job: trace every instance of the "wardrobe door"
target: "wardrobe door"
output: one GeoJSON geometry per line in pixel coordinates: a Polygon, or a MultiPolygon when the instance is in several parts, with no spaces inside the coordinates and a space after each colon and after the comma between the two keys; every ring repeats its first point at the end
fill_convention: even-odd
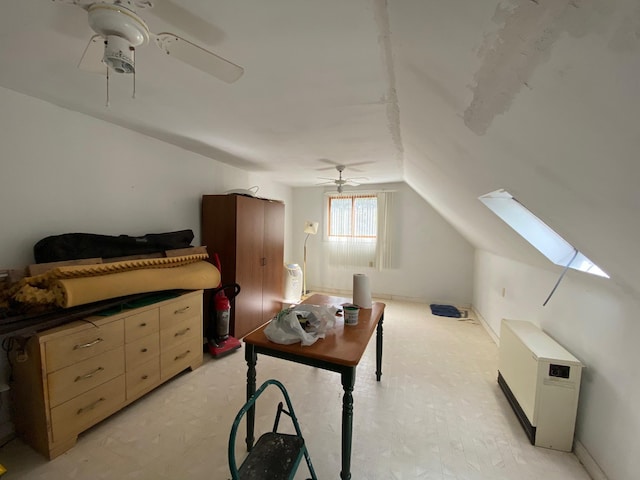
{"type": "Polygon", "coordinates": [[[237,196],[236,225],[236,276],[235,280],[241,287],[241,291],[235,301],[235,307],[234,324],[231,330],[233,336],[240,338],[264,323],[262,310],[264,257],[263,252],[265,216],[265,200],[241,196],[237,196]]]}
{"type": "MultiPolygon", "coordinates": [[[[226,284],[236,282],[236,259],[238,255],[236,241],[237,230],[236,223],[237,198],[233,195],[204,195],[202,199],[201,226],[201,239],[202,245],[206,246],[209,256],[208,261],[215,265],[214,254],[218,253],[221,264],[221,283],[226,284]]],[[[216,315],[212,300],[211,290],[205,290],[204,295],[204,329],[207,333],[212,323],[211,318],[216,315]]],[[[233,333],[233,309],[230,321],[230,333],[233,333]]]]}
{"type": "Polygon", "coordinates": [[[263,280],[263,312],[262,323],[269,321],[274,316],[282,309],[283,291],[284,257],[284,204],[276,202],[265,202],[263,253],[264,257],[263,280]]]}

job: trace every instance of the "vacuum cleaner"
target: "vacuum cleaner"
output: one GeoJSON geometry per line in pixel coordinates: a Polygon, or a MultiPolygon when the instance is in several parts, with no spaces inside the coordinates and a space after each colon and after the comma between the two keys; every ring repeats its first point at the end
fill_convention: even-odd
{"type": "MultiPolygon", "coordinates": [[[[233,283],[234,284],[221,285],[217,288],[212,290],[210,298],[210,319],[207,331],[207,337],[210,354],[217,358],[242,347],[239,340],[229,335],[229,326],[231,306],[231,301],[239,294],[241,289],[239,284],[233,283]],[[231,290],[230,296],[225,292],[231,290]]],[[[217,254],[215,254],[215,259],[218,269],[220,270],[220,263],[217,254]]]]}

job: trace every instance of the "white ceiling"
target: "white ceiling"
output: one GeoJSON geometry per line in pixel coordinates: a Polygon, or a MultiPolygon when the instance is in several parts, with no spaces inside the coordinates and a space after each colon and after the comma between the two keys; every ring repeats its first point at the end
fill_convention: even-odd
{"type": "Polygon", "coordinates": [[[4,0],[0,23],[0,57],[8,67],[0,70],[0,85],[125,126],[244,169],[276,172],[282,182],[299,185],[313,185],[319,176],[334,175],[335,170],[317,172],[316,168],[333,167],[320,159],[346,164],[368,162],[367,175],[373,181],[402,179],[397,148],[390,136],[387,115],[389,88],[385,67],[382,61],[376,10],[381,8],[369,0],[282,1],[192,0],[182,1],[154,0],[155,7],[137,10],[154,33],[172,31],[244,67],[246,72],[235,84],[226,84],[166,55],[152,43],[137,50],[136,99],[131,99],[132,76],[111,76],[110,107],[105,108],[106,77],[77,70],[76,66],[92,33],[84,9],[49,0],[4,0]],[[175,22],[171,24],[162,19],[167,16],[175,22]]]}
{"type": "Polygon", "coordinates": [[[270,172],[274,179],[293,186],[314,185],[318,176],[332,176],[331,163],[368,163],[346,171],[347,176],[367,176],[371,183],[405,180],[436,208],[474,245],[519,260],[546,265],[543,259],[477,201],[479,195],[504,187],[622,284],[640,293],[640,256],[634,254],[640,233],[638,185],[640,140],[640,3],[636,0],[174,0],[154,0],[155,7],[139,11],[153,32],[173,31],[242,66],[246,74],[230,86],[166,56],[152,44],[137,50],[136,99],[131,99],[131,76],[112,77],[109,108],[105,107],[105,78],[75,68],[91,34],[84,9],[48,0],[3,0],[0,18],[0,85],[127,127],[246,170],[270,172]]]}

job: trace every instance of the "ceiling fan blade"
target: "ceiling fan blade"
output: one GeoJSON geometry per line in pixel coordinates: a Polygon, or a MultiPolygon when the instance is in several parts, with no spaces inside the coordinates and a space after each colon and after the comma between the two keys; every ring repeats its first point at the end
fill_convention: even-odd
{"type": "Polygon", "coordinates": [[[376,163],[375,161],[360,161],[362,162],[358,162],[347,164],[345,164],[345,167],[351,169],[353,169],[353,167],[358,166],[366,165],[376,163]]]}
{"type": "Polygon", "coordinates": [[[179,30],[200,41],[208,45],[214,45],[218,44],[224,40],[225,36],[224,32],[219,28],[203,19],[201,16],[193,14],[181,6],[176,2],[169,0],[153,0],[152,2],[142,1],[137,1],[136,4],[139,8],[141,3],[151,3],[149,13],[174,26],[179,30]]]}
{"type": "Polygon", "coordinates": [[[91,4],[96,3],[96,1],[94,0],[52,0],[55,2],[53,3],[58,3],[75,6],[78,6],[86,10],[91,4]]]}
{"type": "MultiPolygon", "coordinates": [[[[84,12],[74,8],[75,12],[71,9],[61,8],[56,8],[51,19],[51,27],[58,33],[79,39],[85,39],[91,32],[87,23],[86,11],[84,12]]],[[[61,0],[54,0],[54,2],[63,5],[67,5],[78,6],[86,10],[86,6],[76,2],[61,0]]]]}
{"type": "Polygon", "coordinates": [[[377,163],[374,161],[366,161],[358,162],[347,164],[335,162],[332,160],[323,158],[319,158],[318,161],[329,164],[331,166],[314,169],[317,171],[335,170],[337,166],[343,166],[345,170],[349,170],[357,172],[363,171],[353,167],[370,164],[377,163]]]}
{"type": "Polygon", "coordinates": [[[244,72],[243,68],[219,56],[172,33],[163,32],[155,36],[156,43],[165,53],[223,81],[227,83],[232,83],[239,79],[244,72]]]}
{"type": "Polygon", "coordinates": [[[370,179],[367,177],[349,177],[344,179],[347,181],[352,182],[360,182],[367,181],[370,179]]]}
{"type": "Polygon", "coordinates": [[[94,35],[89,41],[85,49],[78,65],[78,69],[92,73],[107,74],[107,66],[102,61],[104,54],[104,39],[99,35],[94,35]]]}
{"type": "Polygon", "coordinates": [[[316,183],[316,185],[324,185],[335,184],[335,180],[329,180],[327,181],[316,183]]]}

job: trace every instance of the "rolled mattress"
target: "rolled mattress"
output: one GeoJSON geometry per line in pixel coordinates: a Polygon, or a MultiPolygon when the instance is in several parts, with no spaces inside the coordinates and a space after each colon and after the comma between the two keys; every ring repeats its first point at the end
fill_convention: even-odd
{"type": "Polygon", "coordinates": [[[66,308],[118,297],[141,293],[177,289],[194,290],[216,288],[220,283],[220,274],[217,268],[204,260],[205,256],[190,255],[190,256],[144,260],[59,268],[38,276],[26,278],[13,297],[18,302],[40,304],[47,303],[66,308]]]}

